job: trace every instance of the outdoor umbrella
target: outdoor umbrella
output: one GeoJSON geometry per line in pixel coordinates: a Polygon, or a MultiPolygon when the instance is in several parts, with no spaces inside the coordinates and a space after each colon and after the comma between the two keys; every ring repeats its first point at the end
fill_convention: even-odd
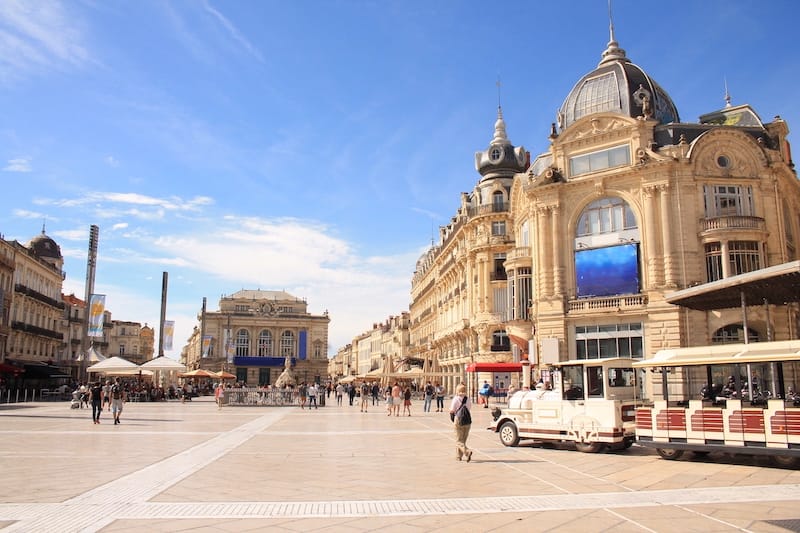
{"type": "Polygon", "coordinates": [[[225,371],[222,371],[214,373],[215,377],[217,377],[224,380],[227,379],[236,379],[235,375],[225,371]]]}
{"type": "Polygon", "coordinates": [[[96,373],[107,374],[111,372],[122,370],[139,369],[138,365],[123,358],[118,356],[114,356],[99,362],[87,368],[87,371],[91,373],[96,373]]]}
{"type": "Polygon", "coordinates": [[[179,362],[165,356],[159,356],[142,364],[141,367],[149,370],[158,371],[175,371],[182,372],[187,367],[179,362]]]}
{"type": "Polygon", "coordinates": [[[203,369],[198,369],[179,374],[180,377],[205,377],[207,378],[220,377],[215,374],[211,372],[207,371],[203,369]]]}

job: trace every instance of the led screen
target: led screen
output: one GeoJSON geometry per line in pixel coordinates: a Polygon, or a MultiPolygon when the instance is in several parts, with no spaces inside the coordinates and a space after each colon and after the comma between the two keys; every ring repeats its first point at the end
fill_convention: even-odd
{"type": "Polygon", "coordinates": [[[584,297],[607,296],[625,294],[634,294],[640,292],[639,279],[638,243],[575,251],[575,265],[577,281],[577,291],[578,297],[584,297]]]}

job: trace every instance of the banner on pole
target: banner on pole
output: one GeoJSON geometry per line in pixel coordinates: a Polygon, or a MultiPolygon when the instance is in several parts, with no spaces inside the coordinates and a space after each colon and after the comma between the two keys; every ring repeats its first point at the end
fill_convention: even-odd
{"type": "Polygon", "coordinates": [[[213,336],[209,335],[206,335],[202,340],[202,357],[204,358],[208,357],[211,344],[213,336]]]}
{"type": "Polygon", "coordinates": [[[105,300],[106,296],[102,294],[92,294],[90,297],[88,313],[88,330],[87,335],[90,337],[103,337],[103,328],[105,305],[105,300]]]}
{"type": "Polygon", "coordinates": [[[224,342],[225,356],[228,363],[233,363],[234,352],[233,341],[230,329],[225,329],[225,340],[224,342]]]}
{"type": "Polygon", "coordinates": [[[173,350],[174,321],[166,321],[165,319],[163,326],[163,346],[164,350],[173,350]]]}

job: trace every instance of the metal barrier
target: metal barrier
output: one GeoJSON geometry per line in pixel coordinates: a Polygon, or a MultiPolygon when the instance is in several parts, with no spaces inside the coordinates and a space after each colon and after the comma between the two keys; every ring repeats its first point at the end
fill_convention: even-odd
{"type": "Polygon", "coordinates": [[[224,390],[223,401],[223,405],[228,406],[300,406],[300,400],[299,391],[292,389],[266,389],[254,387],[247,387],[243,388],[230,388],[224,390]]]}

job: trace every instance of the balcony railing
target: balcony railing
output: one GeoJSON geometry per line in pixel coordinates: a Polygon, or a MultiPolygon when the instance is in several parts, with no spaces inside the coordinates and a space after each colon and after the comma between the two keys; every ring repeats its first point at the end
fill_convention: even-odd
{"type": "Polygon", "coordinates": [[[646,295],[640,294],[636,295],[619,296],[611,297],[585,298],[574,300],[568,301],[568,312],[607,312],[610,310],[642,309],[648,304],[648,298],[646,295]]]}
{"type": "Polygon", "coordinates": [[[700,224],[701,232],[728,230],[755,230],[764,231],[765,227],[765,220],[759,217],[734,215],[735,216],[726,216],[706,218],[700,219],[700,224]]]}
{"type": "Polygon", "coordinates": [[[41,293],[22,284],[16,284],[14,289],[16,293],[24,294],[41,302],[56,308],[63,310],[65,306],[64,302],[53,299],[41,293]]]}

